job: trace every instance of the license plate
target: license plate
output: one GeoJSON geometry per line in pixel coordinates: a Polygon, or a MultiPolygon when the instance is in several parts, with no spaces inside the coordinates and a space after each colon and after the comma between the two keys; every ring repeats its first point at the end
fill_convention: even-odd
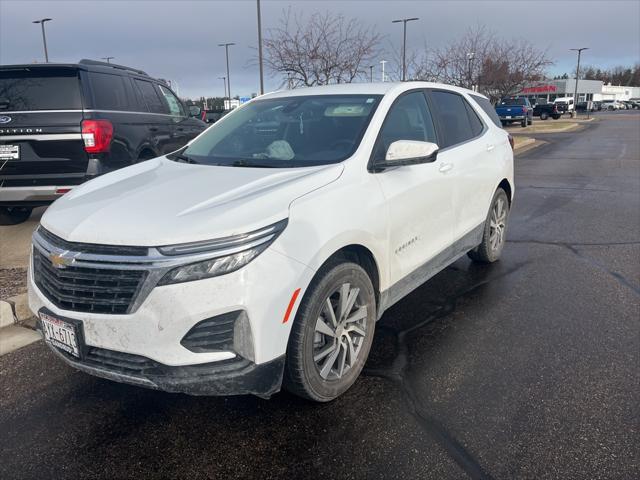
{"type": "Polygon", "coordinates": [[[20,145],[0,145],[0,160],[18,160],[20,157],[20,145]]]}
{"type": "Polygon", "coordinates": [[[54,346],[76,357],[80,358],[80,353],[79,344],[76,326],[73,324],[52,316],[44,312],[40,312],[40,318],[45,341],[54,346]]]}
{"type": "Polygon", "coordinates": [[[506,116],[507,119],[511,119],[513,117],[510,116],[506,116]]]}

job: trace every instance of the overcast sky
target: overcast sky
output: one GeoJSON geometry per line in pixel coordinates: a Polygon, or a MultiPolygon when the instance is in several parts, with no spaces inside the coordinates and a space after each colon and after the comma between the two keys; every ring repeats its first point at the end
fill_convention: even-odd
{"type": "MultiPolygon", "coordinates": [[[[50,61],[75,62],[82,58],[116,57],[115,62],[146,70],[150,75],[177,81],[181,96],[223,95],[223,83],[218,77],[225,75],[224,49],[216,46],[220,42],[236,42],[230,49],[231,86],[233,95],[247,95],[258,91],[258,69],[255,63],[257,41],[255,0],[218,1],[90,0],[62,1],[0,0],[0,64],[29,63],[44,59],[40,27],[30,21],[49,16],[54,20],[46,24],[50,61]]],[[[278,24],[284,10],[288,8],[305,13],[329,10],[359,19],[365,24],[373,26],[385,37],[383,45],[388,51],[380,57],[390,59],[389,51],[400,46],[402,38],[402,24],[391,24],[392,18],[421,17],[408,25],[408,49],[428,44],[435,47],[447,44],[471,26],[484,25],[497,31],[505,38],[525,37],[542,49],[548,49],[549,56],[557,63],[550,70],[551,74],[569,72],[575,68],[575,54],[567,49],[574,47],[590,47],[583,57],[585,63],[605,67],[640,62],[640,1],[515,1],[396,1],[350,0],[332,1],[302,0],[262,0],[263,31],[278,24]]],[[[266,90],[277,88],[282,79],[272,77],[266,72],[266,90]]]]}

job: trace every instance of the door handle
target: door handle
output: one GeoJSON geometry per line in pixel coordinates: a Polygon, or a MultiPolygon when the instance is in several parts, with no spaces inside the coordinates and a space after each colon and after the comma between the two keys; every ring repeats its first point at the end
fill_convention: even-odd
{"type": "Polygon", "coordinates": [[[492,151],[495,147],[496,146],[492,144],[488,144],[490,145],[487,145],[486,150],[488,151],[492,151]]]}
{"type": "Polygon", "coordinates": [[[158,131],[158,128],[156,127],[149,127],[149,131],[154,132],[158,131]]]}
{"type": "Polygon", "coordinates": [[[453,168],[453,164],[449,163],[441,163],[438,170],[442,173],[445,173],[449,171],[453,168]]]}

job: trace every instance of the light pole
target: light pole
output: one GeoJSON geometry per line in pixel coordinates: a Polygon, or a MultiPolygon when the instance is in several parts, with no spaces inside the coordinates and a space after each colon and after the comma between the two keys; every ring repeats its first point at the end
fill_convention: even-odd
{"type": "Polygon", "coordinates": [[[372,64],[370,67],[369,65],[370,73],[370,82],[373,83],[373,70],[374,66],[372,64]]]}
{"type": "Polygon", "coordinates": [[[385,64],[388,62],[385,60],[381,60],[380,63],[382,67],[381,70],[381,81],[384,82],[386,81],[385,74],[385,64]]]}
{"type": "Polygon", "coordinates": [[[258,48],[259,64],[260,86],[260,95],[264,94],[263,66],[262,36],[261,21],[261,15],[260,0],[257,0],[257,17],[258,39],[258,48]]]}
{"type": "Polygon", "coordinates": [[[42,18],[44,19],[37,20],[32,22],[32,23],[41,25],[43,41],[45,57],[45,62],[49,64],[49,60],[47,47],[45,29],[45,22],[53,20],[50,18],[42,18]]]}
{"type": "Polygon", "coordinates": [[[574,48],[569,50],[573,51],[577,51],[578,53],[576,73],[574,92],[573,107],[571,118],[576,118],[577,114],[577,102],[578,100],[577,95],[577,91],[579,75],[581,52],[590,48],[586,47],[583,47],[581,48],[574,48]]]}
{"type": "Polygon", "coordinates": [[[398,23],[403,22],[403,39],[402,60],[402,81],[406,81],[406,24],[410,21],[419,20],[418,16],[413,18],[409,18],[393,20],[392,23],[398,23]]]}
{"type": "Polygon", "coordinates": [[[106,61],[109,65],[111,59],[113,59],[116,57],[112,56],[108,56],[106,57],[101,57],[101,59],[106,61]]]}
{"type": "Polygon", "coordinates": [[[472,62],[475,57],[475,52],[469,52],[468,54],[467,52],[468,66],[468,88],[471,89],[473,88],[472,75],[472,62]]]}
{"type": "MultiPolygon", "coordinates": [[[[227,90],[226,77],[224,76],[220,77],[217,78],[223,80],[224,96],[226,99],[227,95],[227,90]]],[[[224,109],[224,104],[223,107],[224,109]]]]}
{"type": "Polygon", "coordinates": [[[218,46],[223,47],[225,47],[226,59],[226,67],[227,73],[226,77],[227,85],[227,96],[229,100],[229,108],[231,111],[231,97],[230,86],[229,63],[229,58],[228,47],[231,46],[235,45],[235,43],[225,43],[221,44],[218,44],[218,46]]]}

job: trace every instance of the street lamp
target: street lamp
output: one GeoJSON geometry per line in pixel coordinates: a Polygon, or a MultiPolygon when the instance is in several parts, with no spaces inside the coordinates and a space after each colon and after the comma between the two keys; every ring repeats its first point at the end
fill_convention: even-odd
{"type": "Polygon", "coordinates": [[[263,66],[262,36],[261,21],[261,15],[260,0],[257,0],[257,18],[258,40],[258,50],[259,64],[260,86],[260,95],[264,94],[263,66]]]}
{"type": "Polygon", "coordinates": [[[386,60],[382,60],[381,62],[380,60],[381,68],[381,81],[384,82],[386,81],[385,74],[385,66],[387,62],[386,60]]]}
{"type": "Polygon", "coordinates": [[[467,52],[468,68],[468,88],[471,89],[473,88],[472,75],[472,62],[475,57],[475,52],[469,52],[468,54],[467,52]]]}
{"type": "Polygon", "coordinates": [[[222,44],[218,44],[219,47],[225,47],[226,59],[226,66],[227,74],[226,78],[227,82],[227,94],[229,101],[229,108],[231,111],[231,100],[230,85],[229,64],[229,58],[228,47],[231,46],[235,45],[235,43],[224,43],[222,44]]]}
{"type": "Polygon", "coordinates": [[[44,18],[42,19],[31,22],[35,24],[40,24],[42,29],[43,45],[44,45],[45,61],[47,63],[49,63],[49,60],[47,47],[45,29],[45,22],[53,20],[50,18],[44,18]]]}
{"type": "Polygon", "coordinates": [[[106,61],[109,65],[111,59],[113,59],[116,57],[112,56],[108,56],[106,57],[101,57],[101,59],[106,61]]]}
{"type": "Polygon", "coordinates": [[[218,77],[218,79],[222,79],[223,80],[224,96],[226,99],[227,95],[227,91],[226,78],[228,77],[223,76],[222,77],[218,77]]]}
{"type": "Polygon", "coordinates": [[[573,107],[571,118],[576,118],[577,114],[577,90],[579,75],[581,52],[590,48],[586,47],[583,47],[581,48],[573,48],[569,50],[573,51],[577,51],[578,53],[576,73],[574,92],[573,107]]]}
{"type": "Polygon", "coordinates": [[[403,64],[402,65],[402,81],[406,81],[406,24],[410,21],[419,20],[418,16],[413,18],[409,18],[393,20],[392,23],[398,23],[403,22],[403,41],[402,60],[403,64]]]}

